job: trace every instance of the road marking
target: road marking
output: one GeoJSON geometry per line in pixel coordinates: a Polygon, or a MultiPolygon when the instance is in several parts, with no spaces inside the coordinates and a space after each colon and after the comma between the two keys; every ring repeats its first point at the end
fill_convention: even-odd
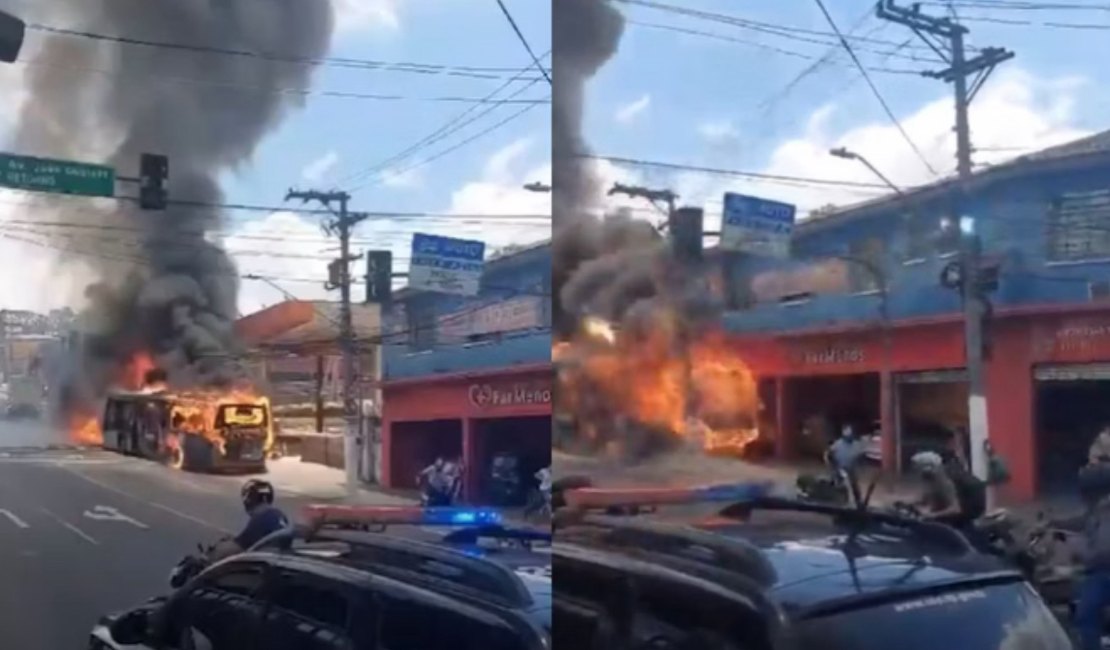
{"type": "Polygon", "coordinates": [[[4,509],[0,509],[0,514],[6,517],[15,525],[20,528],[25,529],[29,528],[29,525],[9,510],[4,509]]]}
{"type": "Polygon", "coordinates": [[[214,530],[227,535],[234,534],[221,527],[168,506],[154,502],[147,501],[120,489],[93,478],[64,465],[58,465],[58,467],[94,485],[151,507],[165,511],[181,518],[214,530]]]}
{"type": "Polygon", "coordinates": [[[96,520],[107,521],[119,521],[129,523],[141,529],[148,529],[148,526],[128,516],[123,514],[116,509],[109,506],[97,505],[91,510],[87,510],[83,513],[85,517],[96,520]]]}
{"type": "Polygon", "coordinates": [[[99,545],[98,541],[77,527],[64,520],[54,513],[42,507],[42,511],[79,536],[94,545],[99,545]]]}

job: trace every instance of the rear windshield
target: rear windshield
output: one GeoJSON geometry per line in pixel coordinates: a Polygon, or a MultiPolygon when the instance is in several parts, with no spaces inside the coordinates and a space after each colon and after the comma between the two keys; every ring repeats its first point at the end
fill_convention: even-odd
{"type": "Polygon", "coordinates": [[[217,426],[266,426],[266,411],[264,407],[255,405],[227,405],[222,407],[217,417],[217,426]]]}
{"type": "Polygon", "coordinates": [[[808,620],[799,626],[800,650],[935,650],[939,648],[950,650],[1068,650],[1072,647],[1066,634],[1038,596],[1025,583],[1012,583],[936,594],[808,620]]]}

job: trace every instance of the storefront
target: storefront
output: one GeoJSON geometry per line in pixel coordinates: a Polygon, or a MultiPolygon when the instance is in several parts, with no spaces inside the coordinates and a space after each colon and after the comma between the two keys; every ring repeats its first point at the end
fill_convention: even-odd
{"type": "Polygon", "coordinates": [[[465,468],[464,495],[468,501],[487,502],[491,461],[500,454],[514,455],[518,460],[522,480],[528,484],[535,471],[550,464],[553,370],[549,363],[493,371],[426,377],[386,382],[383,387],[383,456],[383,485],[395,488],[413,488],[419,471],[438,457],[462,459],[465,468]]]}
{"type": "MultiPolygon", "coordinates": [[[[887,331],[873,326],[772,337],[736,337],[762,384],[773,386],[763,405],[771,411],[769,428],[775,431],[776,455],[789,459],[809,456],[844,424],[882,432],[882,463],[889,470],[899,469],[914,452],[946,443],[953,431],[966,438],[968,385],[964,357],[962,322],[953,317],[899,323],[887,331]]],[[[1010,466],[1013,477],[1003,496],[1019,500],[1074,487],[1075,476],[1098,429],[1110,422],[1110,309],[1092,305],[1068,314],[1041,309],[1000,310],[990,327],[992,347],[986,370],[990,441],[1010,466]]]]}

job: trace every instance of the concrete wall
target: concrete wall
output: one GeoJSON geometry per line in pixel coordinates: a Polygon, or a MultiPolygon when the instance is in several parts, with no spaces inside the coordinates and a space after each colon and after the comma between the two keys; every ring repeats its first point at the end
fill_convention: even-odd
{"type": "MultiPolygon", "coordinates": [[[[956,293],[939,285],[942,268],[954,258],[934,243],[922,255],[911,212],[922,222],[939,225],[942,218],[953,215],[947,199],[927,199],[891,204],[856,215],[851,213],[810,221],[796,229],[793,260],[743,258],[735,261],[730,276],[750,302],[726,316],[729,330],[741,332],[797,330],[879,319],[879,298],[867,287],[866,273],[857,265],[832,259],[839,255],[867,256],[875,261],[889,282],[888,310],[892,318],[901,319],[957,312],[961,305],[956,293]],[[806,299],[785,304],[776,299],[775,293],[799,293],[808,289],[813,294],[806,299]]],[[[1110,164],[1103,163],[1078,170],[1035,173],[1027,177],[1002,180],[971,193],[965,214],[973,215],[984,244],[984,256],[997,258],[1002,264],[1001,288],[991,298],[996,307],[1036,304],[1064,305],[1089,302],[1089,281],[1110,281],[1110,259],[1081,262],[1054,262],[1047,260],[1047,217],[1053,201],[1065,193],[1110,190],[1110,164]]]]}

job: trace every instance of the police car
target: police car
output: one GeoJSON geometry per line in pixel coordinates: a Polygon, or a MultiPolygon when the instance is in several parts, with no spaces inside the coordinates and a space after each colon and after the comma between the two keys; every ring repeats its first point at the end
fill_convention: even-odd
{"type": "Polygon", "coordinates": [[[705,647],[816,650],[932,650],[936,648],[1071,650],[1070,640],[1043,602],[1017,570],[977,552],[955,529],[869,509],[808,503],[772,496],[765,487],[747,484],[678,489],[570,490],[565,496],[569,508],[558,517],[554,562],[559,574],[554,599],[556,647],[628,647],[651,640],[653,648],[705,647]],[[655,510],[654,514],[629,516],[625,513],[655,510]],[[667,506],[683,507],[677,516],[667,506]]]}
{"type": "Polygon", "coordinates": [[[89,650],[167,648],[190,650],[237,648],[348,650],[387,648],[394,650],[549,650],[551,621],[551,533],[505,525],[497,510],[461,508],[381,508],[309,506],[302,526],[272,535],[244,553],[211,566],[179,590],[133,610],[102,618],[90,635],[89,650]],[[405,535],[393,534],[396,527],[406,527],[405,535]]]}

